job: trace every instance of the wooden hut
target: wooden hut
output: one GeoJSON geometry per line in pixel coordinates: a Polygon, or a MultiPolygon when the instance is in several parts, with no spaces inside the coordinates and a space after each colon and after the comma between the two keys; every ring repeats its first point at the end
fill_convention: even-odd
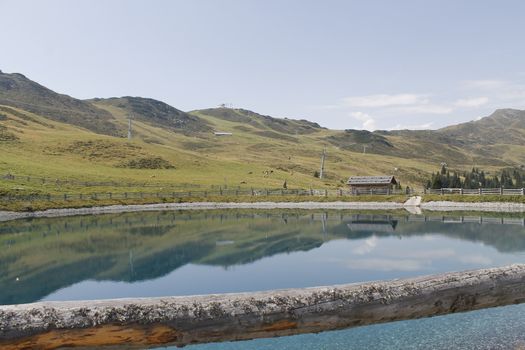
{"type": "Polygon", "coordinates": [[[357,194],[390,193],[394,185],[397,185],[397,182],[394,176],[353,176],[349,178],[347,183],[350,187],[353,194],[357,194]]]}

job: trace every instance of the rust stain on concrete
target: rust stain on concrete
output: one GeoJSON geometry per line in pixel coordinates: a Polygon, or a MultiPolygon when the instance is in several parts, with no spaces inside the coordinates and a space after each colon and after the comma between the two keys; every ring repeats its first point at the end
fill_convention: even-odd
{"type": "Polygon", "coordinates": [[[7,342],[0,342],[0,348],[3,350],[53,350],[63,347],[98,348],[96,347],[128,344],[133,347],[144,346],[159,345],[176,342],[181,336],[179,332],[165,325],[141,326],[137,325],[129,326],[105,325],[91,328],[68,330],[67,329],[53,330],[48,332],[23,339],[7,342]]]}

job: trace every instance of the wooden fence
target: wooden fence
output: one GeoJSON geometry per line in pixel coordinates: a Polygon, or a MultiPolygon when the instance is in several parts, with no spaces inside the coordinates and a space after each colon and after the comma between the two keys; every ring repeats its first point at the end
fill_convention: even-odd
{"type": "Polygon", "coordinates": [[[52,194],[10,195],[0,196],[0,201],[62,201],[85,200],[107,200],[118,199],[122,200],[133,199],[146,199],[173,200],[185,198],[231,197],[241,197],[251,196],[256,197],[295,196],[330,197],[337,197],[363,195],[402,195],[406,194],[405,190],[392,190],[388,191],[380,190],[376,190],[353,192],[347,189],[252,189],[220,189],[180,191],[137,192],[102,192],[82,194],[74,193],[52,194]]]}
{"type": "Polygon", "coordinates": [[[30,175],[16,175],[8,173],[0,176],[0,179],[25,183],[35,183],[43,185],[48,184],[52,184],[58,186],[70,185],[88,187],[131,187],[154,188],[164,188],[168,187],[173,188],[199,188],[202,186],[195,184],[175,184],[165,183],[143,182],[133,182],[99,181],[85,181],[53,178],[30,175]]]}
{"type": "Polygon", "coordinates": [[[525,195],[525,188],[510,189],[512,188],[485,188],[473,189],[451,188],[442,188],[440,189],[425,189],[424,192],[426,194],[433,194],[444,195],[448,194],[471,195],[525,195]]]}

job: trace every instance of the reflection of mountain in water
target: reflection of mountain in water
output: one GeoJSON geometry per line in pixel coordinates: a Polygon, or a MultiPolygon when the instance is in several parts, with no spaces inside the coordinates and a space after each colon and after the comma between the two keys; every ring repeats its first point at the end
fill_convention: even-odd
{"type": "Polygon", "coordinates": [[[404,237],[419,236],[429,234],[438,234],[457,239],[474,242],[480,242],[486,245],[491,246],[501,252],[518,252],[525,251],[525,218],[460,217],[441,216],[427,217],[421,216],[397,218],[391,217],[380,217],[369,215],[354,215],[347,225],[351,233],[343,234],[341,229],[337,231],[348,239],[364,239],[372,236],[383,237],[394,235],[398,237],[404,237]],[[397,230],[396,230],[397,223],[401,223],[397,230]],[[359,223],[367,223],[362,225],[359,223]]]}
{"type": "MultiPolygon", "coordinates": [[[[332,239],[362,239],[374,235],[378,237],[395,235],[405,237],[439,233],[448,236],[490,245],[503,252],[525,251],[525,228],[518,223],[523,222],[523,217],[506,220],[517,225],[480,224],[474,220],[452,220],[445,218],[404,217],[387,215],[357,215],[350,212],[317,213],[305,212],[287,212],[283,214],[242,212],[214,212],[185,213],[167,212],[129,213],[123,214],[61,218],[43,218],[0,223],[0,304],[6,304],[36,301],[57,290],[87,279],[122,281],[132,282],[157,278],[189,263],[225,266],[250,263],[259,259],[277,254],[311,250],[332,239]]],[[[506,219],[497,219],[504,223],[506,219]]]]}

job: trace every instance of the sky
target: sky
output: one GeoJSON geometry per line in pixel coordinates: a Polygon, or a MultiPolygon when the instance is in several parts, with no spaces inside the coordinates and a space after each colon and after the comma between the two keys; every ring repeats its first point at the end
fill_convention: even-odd
{"type": "Polygon", "coordinates": [[[499,108],[525,109],[525,27],[524,23],[525,1],[501,0],[360,0],[141,0],[0,0],[0,70],[7,73],[19,72],[55,91],[84,99],[96,97],[137,96],[154,98],[186,111],[217,106],[223,103],[273,116],[312,120],[332,129],[434,129],[487,116],[499,108]]]}

